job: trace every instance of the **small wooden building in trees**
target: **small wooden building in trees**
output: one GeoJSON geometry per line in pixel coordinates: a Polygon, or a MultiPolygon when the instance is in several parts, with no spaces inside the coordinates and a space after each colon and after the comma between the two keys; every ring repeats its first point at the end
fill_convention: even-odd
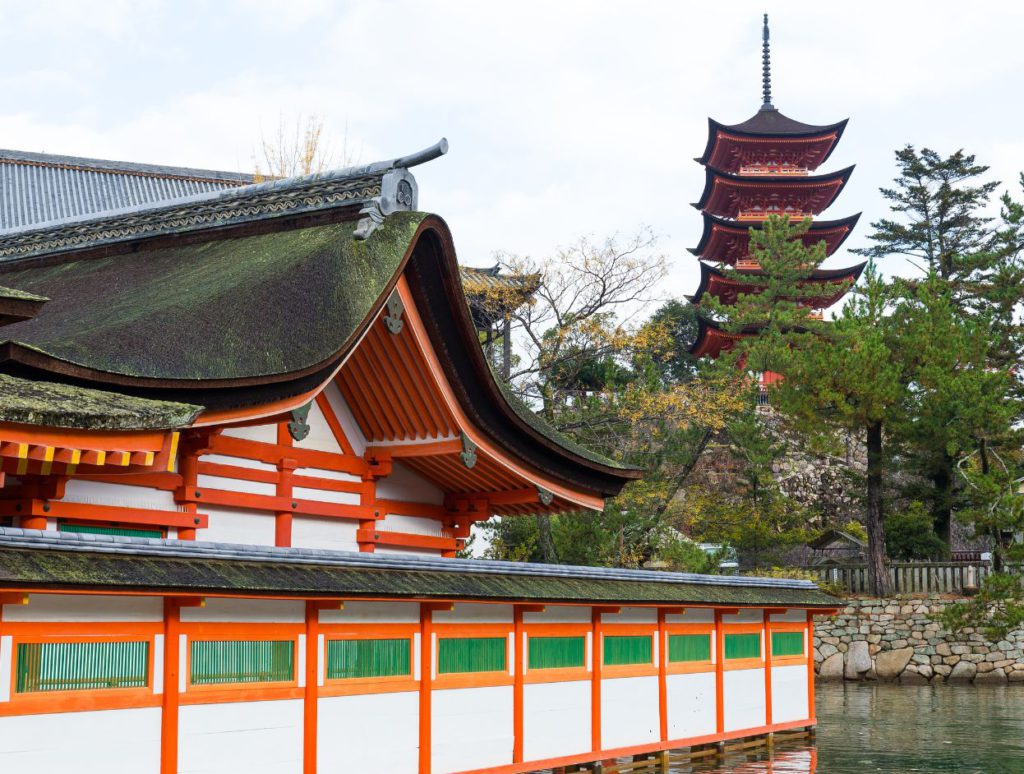
{"type": "Polygon", "coordinates": [[[417,211],[417,183],[410,169],[445,152],[444,143],[412,156],[306,177],[254,183],[245,175],[0,151],[0,679],[0,770],[7,772],[273,772],[517,772],[813,725],[812,615],[837,603],[805,582],[455,559],[474,522],[493,517],[597,509],[642,473],[581,448],[510,397],[490,372],[464,292],[451,234],[441,217],[417,211]]]}
{"type": "MultiPolygon", "coordinates": [[[[727,306],[735,304],[738,294],[757,294],[763,287],[765,274],[750,250],[750,234],[774,214],[795,221],[816,217],[833,203],[852,173],[853,167],[822,174],[812,174],[828,159],[838,143],[848,121],[819,126],[806,124],[786,117],[773,106],[771,92],[768,19],[765,14],[763,36],[763,105],[751,119],[729,126],[709,118],[709,135],[704,154],[696,160],[705,167],[705,188],[695,207],[703,213],[704,229],[699,244],[690,251],[700,259],[701,282],[692,300],[697,304],[708,293],[727,306]]],[[[814,271],[802,284],[821,287],[821,294],[810,294],[800,300],[820,319],[821,311],[839,301],[864,268],[862,264],[847,268],[814,271]]],[[[757,325],[738,331],[727,330],[705,315],[690,353],[715,358],[745,337],[758,335],[757,325]]],[[[857,222],[859,215],[836,220],[814,222],[800,238],[808,247],[824,241],[827,255],[835,253],[857,222]]],[[[766,374],[762,378],[769,384],[775,375],[766,374]]]]}

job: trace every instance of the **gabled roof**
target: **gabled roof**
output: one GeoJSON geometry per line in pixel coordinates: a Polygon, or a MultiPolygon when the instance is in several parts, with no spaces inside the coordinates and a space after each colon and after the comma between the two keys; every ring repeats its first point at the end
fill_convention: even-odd
{"type": "Polygon", "coordinates": [[[736,198],[743,193],[761,192],[768,195],[800,197],[806,197],[807,213],[818,214],[829,207],[845,186],[855,167],[851,166],[835,172],[811,176],[737,175],[706,166],[705,186],[699,200],[692,204],[695,208],[720,217],[736,217],[739,205],[736,198]]]}
{"type": "Polygon", "coordinates": [[[239,173],[124,162],[11,150],[0,150],[0,230],[29,227],[46,222],[85,216],[105,211],[135,207],[254,183],[253,175],[239,173]]]}
{"type": "MultiPolygon", "coordinates": [[[[719,297],[733,293],[756,293],[762,287],[757,280],[765,275],[760,271],[749,271],[726,273],[700,260],[701,278],[697,291],[690,297],[692,303],[699,304],[703,295],[709,292],[719,297]]],[[[855,283],[868,263],[864,262],[853,266],[835,269],[816,269],[801,285],[819,284],[831,292],[804,302],[814,301],[815,307],[825,308],[835,303],[849,290],[849,286],[834,287],[836,283],[846,282],[855,283]]]]}
{"type": "MultiPolygon", "coordinates": [[[[758,221],[738,221],[720,217],[703,212],[703,231],[697,247],[688,249],[692,254],[710,259],[731,263],[749,252],[749,229],[763,229],[763,223],[758,221]],[[715,250],[710,243],[716,238],[729,241],[719,250],[715,250]]],[[[832,220],[816,220],[812,222],[809,229],[801,238],[804,244],[812,245],[824,240],[827,244],[827,255],[833,255],[846,239],[859,220],[860,213],[845,218],[832,220]]]]}
{"type": "Polygon", "coordinates": [[[708,164],[714,154],[715,146],[720,141],[720,135],[729,135],[738,139],[765,140],[777,137],[783,140],[826,138],[835,135],[821,159],[816,160],[817,166],[826,161],[838,143],[848,122],[848,118],[833,124],[823,125],[806,124],[789,118],[774,108],[763,108],[750,118],[742,122],[730,125],[721,123],[713,119],[708,118],[708,139],[702,156],[696,159],[699,163],[708,164]]]}

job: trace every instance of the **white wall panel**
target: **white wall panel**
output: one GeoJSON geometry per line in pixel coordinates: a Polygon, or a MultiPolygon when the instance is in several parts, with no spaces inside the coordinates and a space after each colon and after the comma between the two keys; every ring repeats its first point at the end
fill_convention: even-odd
{"type": "Polygon", "coordinates": [[[293,498],[297,500],[304,500],[352,505],[359,505],[360,501],[360,495],[353,492],[345,492],[308,487],[294,486],[292,492],[293,498]]]}
{"type": "Polygon", "coordinates": [[[207,598],[205,607],[181,607],[181,622],[228,622],[251,623],[305,623],[305,605],[302,601],[219,598],[207,598]]]}
{"type": "Polygon", "coordinates": [[[808,689],[807,682],[808,674],[806,665],[789,665],[772,667],[772,709],[773,723],[781,723],[807,719],[809,715],[808,706],[808,689]]]}
{"type": "Polygon", "coordinates": [[[622,607],[620,613],[616,614],[606,614],[602,615],[602,622],[609,624],[623,623],[624,624],[657,624],[657,608],[628,607],[622,607]]]}
{"type": "Polygon", "coordinates": [[[766,716],[765,687],[765,675],[763,667],[754,669],[734,670],[724,672],[723,698],[725,731],[731,731],[765,726],[766,716]]]}
{"type": "Polygon", "coordinates": [[[318,703],[318,771],[327,774],[346,772],[393,772],[397,774],[414,774],[418,767],[419,729],[418,691],[321,698],[318,703]]]}
{"type": "Polygon", "coordinates": [[[340,424],[350,445],[357,456],[362,456],[366,447],[366,441],[337,386],[333,382],[325,388],[323,393],[340,424]]]}
{"type": "Polygon", "coordinates": [[[399,462],[394,462],[391,475],[377,482],[377,494],[380,499],[402,500],[440,505],[443,504],[445,495],[441,489],[399,462]]]}
{"type": "Polygon", "coordinates": [[[524,623],[573,623],[592,624],[592,610],[589,606],[561,605],[548,605],[544,612],[524,612],[523,617],[524,623]]]}
{"type": "Polygon", "coordinates": [[[374,551],[376,554],[383,555],[408,556],[423,556],[440,557],[442,553],[441,550],[435,550],[389,546],[384,546],[376,545],[374,551]]]}
{"type": "Polygon", "coordinates": [[[227,772],[243,772],[247,774],[300,774],[302,767],[303,704],[300,699],[183,706],[180,710],[179,723],[180,742],[179,751],[179,774],[223,774],[227,772]]]}
{"type": "Polygon", "coordinates": [[[199,458],[201,462],[207,462],[246,468],[254,470],[259,470],[267,472],[277,472],[277,465],[243,457],[237,457],[218,454],[210,454],[208,455],[203,455],[199,458]]]}
{"type": "Polygon", "coordinates": [[[534,684],[524,685],[524,759],[530,761],[588,752],[591,748],[591,680],[534,684]]]}
{"type": "Polygon", "coordinates": [[[267,424],[265,425],[257,425],[237,427],[227,427],[221,432],[225,436],[272,444],[277,444],[277,424],[267,424]]]}
{"type": "MultiPolygon", "coordinates": [[[[205,489],[211,489],[268,496],[275,496],[277,491],[275,484],[228,477],[199,474],[197,478],[197,487],[201,492],[205,489]]],[[[200,512],[204,510],[200,504],[200,512]]]]}
{"type": "Polygon", "coordinates": [[[356,538],[358,522],[350,520],[325,517],[316,517],[295,515],[292,522],[292,546],[298,548],[311,548],[346,551],[358,551],[359,547],[356,538]]]}
{"type": "Polygon", "coordinates": [[[658,741],[660,736],[659,693],[657,676],[607,679],[602,680],[601,693],[601,749],[611,749],[658,741]]]}
{"type": "Polygon", "coordinates": [[[197,506],[198,512],[209,515],[208,528],[197,530],[197,539],[203,541],[255,545],[275,545],[275,517],[273,513],[267,512],[248,511],[243,509],[212,507],[199,502],[197,506]]]}
{"type": "Polygon", "coordinates": [[[807,611],[800,609],[788,610],[784,613],[776,613],[770,615],[770,620],[774,622],[806,623],[807,618],[807,611]]]}
{"type": "Polygon", "coordinates": [[[707,734],[713,734],[716,730],[716,693],[714,672],[687,674],[671,674],[667,676],[668,735],[670,740],[690,738],[707,734]]]}
{"type": "Polygon", "coordinates": [[[30,594],[28,605],[5,605],[3,611],[4,622],[163,622],[163,601],[157,597],[134,597],[62,594],[30,594]]]}
{"type": "Polygon", "coordinates": [[[294,446],[298,448],[309,449],[339,454],[343,452],[318,404],[314,401],[311,405],[307,419],[307,423],[310,429],[308,435],[300,441],[293,441],[294,446]]]}
{"type": "Polygon", "coordinates": [[[112,505],[117,506],[175,511],[180,510],[171,492],[146,487],[81,480],[72,478],[67,482],[63,501],[76,503],[112,505]]]}
{"type": "Polygon", "coordinates": [[[491,604],[455,603],[453,611],[435,611],[432,619],[436,623],[504,623],[511,624],[513,620],[513,605],[491,604]]]}
{"type": "Polygon", "coordinates": [[[742,609],[736,614],[723,616],[723,621],[726,623],[763,623],[763,610],[759,609],[742,609]]]}
{"type": "Polygon", "coordinates": [[[666,614],[666,622],[671,623],[714,623],[714,610],[709,608],[688,608],[681,614],[666,614]]]}
{"type": "Polygon", "coordinates": [[[347,601],[343,610],[321,610],[320,615],[320,623],[413,623],[418,624],[420,619],[419,603],[413,602],[379,602],[347,601]]]}
{"type": "Polygon", "coordinates": [[[377,522],[377,528],[381,530],[429,536],[443,536],[444,525],[438,520],[416,516],[406,516],[394,514],[388,514],[384,519],[377,522]]]}
{"type": "Polygon", "coordinates": [[[158,774],[160,765],[160,707],[149,708],[17,716],[0,718],[0,772],[17,774],[158,774]]]}
{"type": "Polygon", "coordinates": [[[513,690],[511,686],[490,687],[433,691],[432,699],[432,770],[437,774],[505,765],[512,763],[513,733],[513,690]]]}

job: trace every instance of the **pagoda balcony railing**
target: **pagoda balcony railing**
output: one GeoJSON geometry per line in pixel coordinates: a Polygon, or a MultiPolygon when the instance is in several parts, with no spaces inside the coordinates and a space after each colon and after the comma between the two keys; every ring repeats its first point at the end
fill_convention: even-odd
{"type": "Polygon", "coordinates": [[[821,309],[811,309],[808,313],[808,319],[820,321],[824,321],[824,311],[821,309]]]}
{"type": "Polygon", "coordinates": [[[770,175],[791,176],[807,176],[809,173],[807,169],[799,167],[761,164],[743,165],[739,170],[739,175],[744,176],[750,175],[753,176],[770,175]]]}
{"type": "Polygon", "coordinates": [[[759,263],[756,259],[744,258],[736,261],[735,268],[738,270],[750,270],[755,271],[761,268],[759,263]]]}
{"type": "Polygon", "coordinates": [[[809,217],[813,218],[813,214],[800,211],[766,210],[750,210],[740,211],[737,217],[737,221],[764,221],[771,215],[787,217],[791,220],[802,220],[809,217]]]}

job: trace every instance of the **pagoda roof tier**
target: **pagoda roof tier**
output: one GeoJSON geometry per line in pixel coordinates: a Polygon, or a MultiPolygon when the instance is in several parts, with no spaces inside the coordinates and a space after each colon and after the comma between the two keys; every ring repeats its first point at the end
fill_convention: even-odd
{"type": "MultiPolygon", "coordinates": [[[[697,305],[706,292],[725,304],[734,304],[740,293],[755,293],[764,288],[757,280],[765,274],[759,271],[743,272],[740,278],[734,272],[730,275],[701,261],[701,282],[695,294],[689,298],[697,305]]],[[[866,262],[848,268],[828,269],[816,269],[807,280],[801,282],[801,286],[816,284],[822,285],[822,295],[800,300],[811,308],[822,309],[831,306],[841,299],[862,273],[866,262]]]]}
{"type": "MultiPolygon", "coordinates": [[[[733,265],[749,255],[750,228],[761,229],[763,224],[759,221],[739,222],[704,213],[704,230],[697,247],[689,249],[691,253],[707,260],[733,265]]],[[[833,255],[845,240],[859,220],[860,213],[846,218],[834,220],[813,222],[807,232],[800,237],[805,245],[812,246],[823,240],[826,242],[826,255],[833,255]]]]}
{"type": "Polygon", "coordinates": [[[709,135],[704,154],[696,161],[729,172],[736,172],[743,166],[751,164],[783,164],[814,170],[828,159],[838,142],[846,126],[848,119],[829,125],[810,125],[788,118],[777,110],[763,108],[750,119],[734,125],[726,125],[709,118],[709,135]]]}
{"type": "Polygon", "coordinates": [[[735,218],[742,213],[756,211],[763,214],[818,215],[832,203],[845,185],[855,168],[851,166],[836,172],[815,176],[742,176],[707,167],[705,187],[701,197],[693,206],[700,210],[720,217],[735,218]]]}
{"type": "Polygon", "coordinates": [[[689,353],[695,357],[710,356],[713,360],[720,356],[722,352],[727,351],[739,341],[757,335],[758,330],[755,326],[741,332],[727,332],[714,322],[698,316],[698,334],[696,339],[689,349],[689,353]]]}

